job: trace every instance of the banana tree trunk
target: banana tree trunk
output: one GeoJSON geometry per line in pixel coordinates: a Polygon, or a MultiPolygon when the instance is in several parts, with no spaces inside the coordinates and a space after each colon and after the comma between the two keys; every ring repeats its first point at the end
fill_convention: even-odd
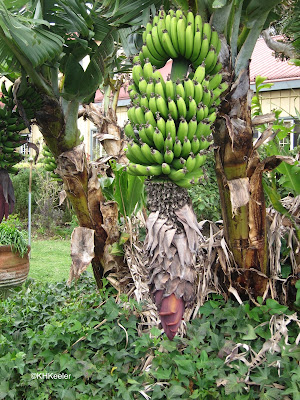
{"type": "Polygon", "coordinates": [[[39,112],[37,112],[36,119],[45,140],[48,146],[57,159],[57,171],[63,180],[64,186],[67,196],[71,203],[74,209],[81,227],[86,227],[95,231],[94,240],[95,249],[94,250],[95,255],[92,261],[93,272],[98,287],[102,287],[102,279],[106,262],[105,258],[107,253],[105,247],[107,243],[108,235],[103,225],[104,219],[101,209],[101,206],[105,200],[102,194],[97,175],[97,170],[88,165],[85,152],[84,145],[80,144],[77,123],[78,108],[74,103],[74,116],[68,121],[64,116],[60,103],[53,98],[44,95],[43,102],[43,106],[39,112]]]}
{"type": "Polygon", "coordinates": [[[250,106],[251,100],[249,69],[244,69],[232,85],[230,91],[221,105],[219,117],[215,124],[214,141],[216,148],[215,152],[216,170],[221,202],[225,238],[234,258],[236,265],[235,273],[229,279],[242,297],[246,293],[254,297],[263,296],[267,287],[268,263],[265,202],[262,184],[262,174],[265,169],[265,164],[260,162],[258,155],[253,146],[253,137],[250,106]]]}

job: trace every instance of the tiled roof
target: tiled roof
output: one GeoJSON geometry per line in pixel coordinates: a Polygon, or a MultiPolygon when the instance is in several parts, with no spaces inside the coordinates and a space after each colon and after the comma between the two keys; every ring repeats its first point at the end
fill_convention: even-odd
{"type": "MultiPolygon", "coordinates": [[[[290,80],[296,79],[300,79],[300,68],[293,65],[288,64],[288,62],[275,59],[273,50],[269,49],[265,42],[263,38],[259,38],[257,42],[253,52],[252,59],[250,66],[250,79],[251,83],[255,81],[255,77],[258,75],[263,76],[268,78],[268,81],[273,81],[271,82],[290,80]]],[[[275,36],[274,39],[280,39],[280,36],[275,36]]]]}
{"type": "MultiPolygon", "coordinates": [[[[252,60],[250,64],[250,82],[254,84],[255,78],[258,75],[269,78],[266,80],[271,82],[282,81],[300,79],[300,68],[293,65],[289,65],[287,61],[281,61],[276,59],[273,55],[274,52],[266,46],[264,39],[260,38],[257,42],[252,55],[252,60]]],[[[160,70],[164,79],[166,79],[171,70],[172,61],[171,60],[160,70]]],[[[119,100],[129,99],[128,92],[121,88],[119,100]]],[[[98,90],[94,102],[100,102],[104,96],[98,90]]],[[[280,38],[278,35],[273,38],[276,39],[280,38]]]]}

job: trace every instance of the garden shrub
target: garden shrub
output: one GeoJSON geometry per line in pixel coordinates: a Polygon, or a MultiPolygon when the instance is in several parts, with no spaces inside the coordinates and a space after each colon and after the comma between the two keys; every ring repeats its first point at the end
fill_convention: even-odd
{"type": "Polygon", "coordinates": [[[218,187],[216,175],[215,170],[215,163],[213,151],[207,154],[207,159],[205,165],[206,174],[205,179],[202,183],[198,185],[194,185],[191,189],[187,189],[192,200],[194,210],[197,216],[198,221],[208,220],[212,221],[216,221],[222,219],[221,215],[220,200],[218,187]]]}
{"type": "MultiPolygon", "coordinates": [[[[64,188],[61,184],[51,178],[49,173],[39,164],[32,169],[32,224],[34,229],[40,234],[49,236],[58,235],[65,237],[70,235],[73,227],[78,226],[78,222],[73,210],[69,203],[66,200],[63,205],[59,206],[59,192],[64,188]]],[[[14,211],[22,220],[27,219],[28,215],[28,201],[29,179],[29,168],[21,168],[18,174],[12,177],[12,181],[15,192],[16,201],[14,211]]]]}
{"type": "Polygon", "coordinates": [[[294,344],[298,333],[297,323],[292,321],[287,327],[287,336],[277,340],[270,340],[276,324],[296,316],[286,308],[270,298],[266,303],[254,307],[247,304],[240,305],[231,301],[225,302],[220,296],[214,295],[200,309],[201,316],[187,325],[187,338],[175,337],[174,341],[169,341],[156,326],[149,333],[139,336],[138,331],[140,305],[122,295],[120,304],[116,303],[114,289],[107,287],[104,279],[104,289],[97,293],[94,280],[85,273],[80,280],[69,288],[64,283],[44,284],[29,281],[8,298],[0,302],[0,399],[55,400],[73,400],[150,399],[193,399],[250,400],[255,399],[274,400],[285,398],[299,400],[299,348],[294,344]],[[71,375],[69,379],[53,379],[52,373],[71,375]],[[262,353],[266,343],[275,345],[262,353]],[[143,370],[147,359],[150,365],[143,370]]]}

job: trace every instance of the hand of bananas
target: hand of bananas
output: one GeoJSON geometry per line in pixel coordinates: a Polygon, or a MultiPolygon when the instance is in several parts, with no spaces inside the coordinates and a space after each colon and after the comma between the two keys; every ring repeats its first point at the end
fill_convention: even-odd
{"type": "Polygon", "coordinates": [[[18,170],[12,167],[23,159],[23,155],[15,150],[16,148],[21,146],[27,142],[27,134],[21,134],[20,131],[24,130],[26,127],[22,121],[18,113],[14,108],[14,103],[13,98],[12,87],[11,85],[7,91],[4,81],[1,86],[1,90],[2,94],[0,100],[4,104],[4,108],[0,108],[0,169],[4,169],[11,173],[16,173],[18,170]]]}
{"type": "MultiPolygon", "coordinates": [[[[206,160],[205,151],[211,144],[211,127],[216,118],[217,107],[220,103],[220,96],[227,88],[227,83],[222,83],[221,64],[217,64],[221,43],[216,32],[212,30],[208,23],[203,23],[201,17],[190,12],[185,15],[181,10],[165,12],[161,9],[151,22],[147,24],[143,37],[145,42],[139,55],[134,58],[135,63],[132,70],[132,81],[128,88],[130,97],[132,102],[128,110],[128,116],[129,120],[124,129],[127,136],[130,140],[127,149],[127,157],[130,161],[128,172],[134,175],[157,176],[169,179],[178,185],[187,188],[200,181],[203,174],[201,167],[206,160]],[[194,73],[186,74],[174,82],[169,77],[166,82],[156,67],[161,68],[171,58],[186,59],[194,69],[194,73]]],[[[173,64],[172,69],[178,66],[173,64]]]]}
{"type": "Polygon", "coordinates": [[[62,182],[62,180],[59,175],[54,172],[54,171],[57,167],[57,164],[55,158],[50,150],[46,144],[44,144],[42,153],[44,157],[43,161],[45,170],[49,172],[52,179],[57,181],[62,182]]]}

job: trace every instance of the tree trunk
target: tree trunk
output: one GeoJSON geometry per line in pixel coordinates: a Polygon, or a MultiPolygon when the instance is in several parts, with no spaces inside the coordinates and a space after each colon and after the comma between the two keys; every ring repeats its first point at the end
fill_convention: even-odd
{"type": "Polygon", "coordinates": [[[224,224],[224,235],[230,250],[233,254],[236,265],[235,272],[229,280],[243,297],[247,292],[252,297],[262,296],[267,288],[268,265],[265,203],[262,182],[262,174],[265,168],[265,164],[260,162],[257,152],[253,148],[253,136],[251,120],[251,99],[249,69],[243,70],[221,105],[219,116],[215,124],[214,141],[216,148],[215,152],[216,170],[221,202],[222,213],[224,224]]]}
{"type": "MultiPolygon", "coordinates": [[[[43,107],[37,113],[36,117],[38,125],[48,146],[57,159],[57,171],[63,180],[65,190],[78,218],[80,226],[95,230],[95,256],[92,261],[93,272],[98,287],[102,287],[102,279],[105,268],[105,246],[108,235],[102,225],[104,219],[101,210],[101,206],[105,201],[98,181],[97,170],[88,165],[85,152],[84,145],[75,140],[79,137],[78,132],[74,132],[74,136],[70,135],[69,142],[65,131],[66,127],[66,122],[59,102],[52,98],[45,96],[43,99],[43,107]]],[[[76,123],[74,126],[77,130],[77,112],[75,118],[76,123]]]]}

